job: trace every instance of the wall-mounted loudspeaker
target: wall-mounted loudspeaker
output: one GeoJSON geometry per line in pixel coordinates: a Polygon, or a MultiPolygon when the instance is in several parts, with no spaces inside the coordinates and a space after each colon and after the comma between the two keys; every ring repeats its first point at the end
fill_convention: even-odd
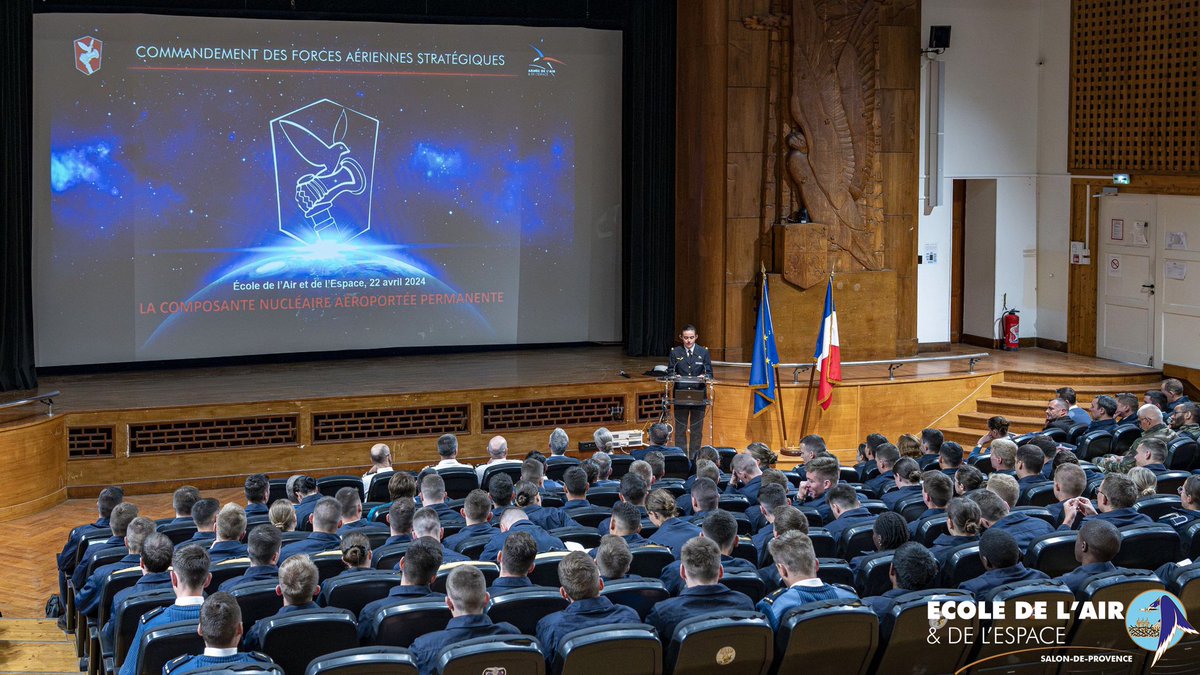
{"type": "Polygon", "coordinates": [[[951,30],[951,26],[947,25],[936,25],[930,27],[928,50],[944,50],[949,48],[950,44],[951,30]]]}

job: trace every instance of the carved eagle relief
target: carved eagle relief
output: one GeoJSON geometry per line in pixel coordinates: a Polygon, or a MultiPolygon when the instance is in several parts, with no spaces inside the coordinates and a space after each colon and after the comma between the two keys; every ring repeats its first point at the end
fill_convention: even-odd
{"type": "Polygon", "coordinates": [[[877,101],[879,44],[879,4],[874,0],[792,0],[792,46],[790,113],[797,130],[788,135],[787,170],[797,187],[812,222],[826,225],[827,254],[806,256],[808,264],[798,266],[799,278],[789,279],[804,289],[823,281],[835,264],[838,270],[880,270],[884,267],[882,174],[880,153],[881,131],[877,101]]]}

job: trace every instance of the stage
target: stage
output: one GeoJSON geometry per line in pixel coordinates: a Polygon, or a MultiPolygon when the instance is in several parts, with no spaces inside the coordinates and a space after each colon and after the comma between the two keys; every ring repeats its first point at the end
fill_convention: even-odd
{"type": "MultiPolygon", "coordinates": [[[[51,417],[37,404],[10,411],[0,427],[0,455],[9,471],[11,489],[0,495],[0,521],[36,513],[69,497],[89,497],[108,484],[122,484],[129,494],[163,493],[187,483],[206,489],[238,486],[249,473],[334,475],[361,473],[371,443],[389,442],[398,466],[415,470],[436,461],[435,439],[444,432],[460,437],[460,460],[484,462],[487,439],[503,434],[514,456],[546,448],[550,429],[561,426],[569,432],[572,453],[601,425],[614,430],[644,429],[660,418],[663,384],[641,374],[666,359],[627,357],[620,346],[583,346],[462,353],[46,376],[39,391],[60,390],[51,417]]],[[[1052,386],[1121,383],[1146,389],[1162,375],[1151,369],[1036,349],[1017,352],[991,352],[969,372],[966,360],[905,364],[890,381],[886,365],[847,368],[829,411],[811,408],[808,433],[820,433],[839,456],[848,461],[866,433],[879,432],[892,437],[934,425],[967,440],[973,433],[978,401],[989,399],[992,385],[1015,379],[1052,386]]],[[[794,383],[792,370],[781,370],[782,405],[754,418],[746,368],[716,367],[711,431],[705,424],[705,443],[739,448],[758,440],[778,449],[798,442],[807,390],[807,373],[794,383]]],[[[957,345],[947,355],[986,351],[957,345]]]]}

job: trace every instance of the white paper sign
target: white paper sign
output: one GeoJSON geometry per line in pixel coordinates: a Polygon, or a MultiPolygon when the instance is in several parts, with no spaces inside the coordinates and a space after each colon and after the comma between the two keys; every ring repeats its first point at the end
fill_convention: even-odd
{"type": "Polygon", "coordinates": [[[1187,233],[1182,231],[1177,232],[1167,232],[1166,247],[1168,249],[1185,250],[1188,248],[1187,243],[1187,233]]]}
{"type": "Polygon", "coordinates": [[[1147,238],[1148,223],[1141,221],[1135,221],[1131,228],[1131,245],[1138,246],[1149,246],[1148,236],[1147,238]]]}
{"type": "Polygon", "coordinates": [[[1110,256],[1108,262],[1108,275],[1112,277],[1118,277],[1122,276],[1121,267],[1121,260],[1120,256],[1110,256]]]}
{"type": "Polygon", "coordinates": [[[1124,238],[1124,223],[1123,219],[1111,219],[1111,231],[1110,238],[1115,241],[1122,241],[1124,238]]]}
{"type": "Polygon", "coordinates": [[[1165,275],[1167,279],[1181,281],[1186,280],[1187,272],[1187,263],[1178,261],[1165,261],[1165,275]]]}

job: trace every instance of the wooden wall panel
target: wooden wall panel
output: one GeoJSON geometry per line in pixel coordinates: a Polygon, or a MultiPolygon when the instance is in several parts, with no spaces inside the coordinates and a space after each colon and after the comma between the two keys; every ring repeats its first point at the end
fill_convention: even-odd
{"type": "Polygon", "coordinates": [[[29,420],[10,423],[0,429],[0,465],[4,468],[5,488],[0,494],[0,522],[32,514],[59,503],[67,498],[67,457],[64,416],[48,417],[39,416],[29,420]]]}
{"type": "MultiPolygon", "coordinates": [[[[834,283],[834,291],[838,304],[839,333],[843,360],[849,361],[887,358],[895,355],[896,331],[895,316],[889,304],[897,294],[896,275],[889,272],[849,272],[838,275],[834,283]]],[[[820,293],[804,292],[782,281],[779,275],[771,274],[769,278],[774,326],[779,353],[783,362],[807,362],[811,360],[823,311],[824,289],[820,293]]]]}
{"type": "Polygon", "coordinates": [[[1073,173],[1103,173],[1115,171],[1162,174],[1200,174],[1200,56],[1200,0],[1074,0],[1072,7],[1071,85],[1069,167],[1073,173]]]}

